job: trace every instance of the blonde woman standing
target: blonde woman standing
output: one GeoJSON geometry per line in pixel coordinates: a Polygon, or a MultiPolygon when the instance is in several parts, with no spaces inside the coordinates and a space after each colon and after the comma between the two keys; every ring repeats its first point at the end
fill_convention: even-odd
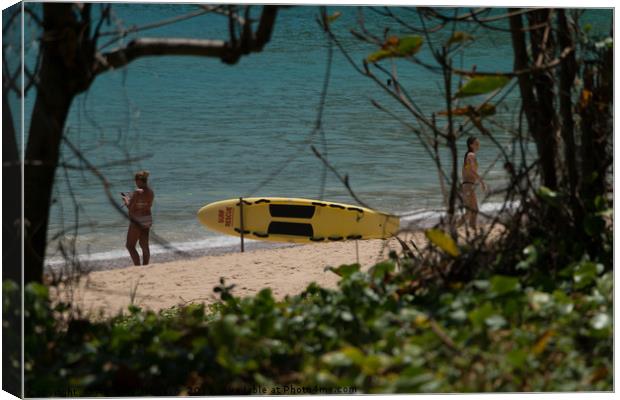
{"type": "Polygon", "coordinates": [[[154,198],[154,193],[148,185],[149,171],[139,171],[135,175],[136,190],[130,194],[121,193],[123,202],[127,206],[130,220],[126,241],[126,247],[130,254],[134,265],[140,265],[140,257],[136,249],[136,245],[138,241],[142,251],[142,265],[147,265],[150,261],[149,238],[150,229],[153,221],[152,216],[151,209],[154,198]]]}

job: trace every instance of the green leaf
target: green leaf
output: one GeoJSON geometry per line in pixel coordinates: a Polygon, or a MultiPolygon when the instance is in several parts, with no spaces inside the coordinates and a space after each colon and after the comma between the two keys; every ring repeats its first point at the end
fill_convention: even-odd
{"type": "Polygon", "coordinates": [[[140,313],[142,310],[140,307],[132,304],[128,306],[128,311],[133,315],[140,313]]]}
{"type": "Polygon", "coordinates": [[[426,237],[434,244],[448,254],[456,258],[460,253],[459,249],[454,240],[448,235],[442,231],[438,229],[430,229],[425,231],[426,237]]]}
{"type": "Polygon", "coordinates": [[[531,265],[532,265],[537,261],[538,257],[538,253],[537,249],[535,245],[528,245],[523,251],[523,253],[527,258],[521,261],[516,265],[516,269],[529,269],[531,265]]]}
{"type": "Polygon", "coordinates": [[[467,316],[466,312],[462,309],[457,309],[449,314],[450,318],[451,318],[457,321],[464,321],[467,317],[467,316]]]}
{"type": "MultiPolygon", "coordinates": [[[[607,207],[607,200],[605,196],[604,196],[599,195],[595,197],[594,204],[596,209],[599,210],[605,210],[607,207]]],[[[612,211],[614,210],[609,209],[612,211]]]]}
{"type": "Polygon", "coordinates": [[[158,336],[160,341],[163,342],[175,342],[180,339],[183,335],[183,333],[179,331],[166,329],[158,336]]]}
{"type": "Polygon", "coordinates": [[[596,285],[599,291],[603,296],[607,296],[611,299],[613,291],[613,273],[610,271],[600,277],[597,281],[596,285]]]}
{"type": "Polygon", "coordinates": [[[485,290],[489,288],[490,284],[488,280],[473,280],[472,283],[474,287],[481,290],[485,290]]]}
{"type": "Polygon", "coordinates": [[[553,293],[553,301],[556,303],[558,312],[562,315],[567,315],[571,313],[574,309],[574,305],[571,300],[571,299],[564,291],[560,290],[555,290],[553,293]]]}
{"type": "Polygon", "coordinates": [[[260,300],[263,303],[265,303],[269,305],[273,305],[274,303],[272,292],[270,288],[262,288],[256,296],[256,300],[260,300]]]}
{"type": "Polygon", "coordinates": [[[453,34],[448,40],[446,43],[446,47],[450,47],[452,44],[456,44],[463,43],[467,41],[473,41],[474,37],[468,33],[460,31],[457,31],[453,33],[453,34]]]}
{"type": "Polygon", "coordinates": [[[506,319],[502,316],[498,314],[495,314],[485,318],[485,322],[487,326],[488,326],[492,329],[498,329],[506,325],[507,323],[506,319]]]}
{"type": "Polygon", "coordinates": [[[423,38],[417,34],[413,36],[408,36],[400,39],[396,51],[396,55],[401,57],[410,56],[414,55],[420,50],[423,43],[423,38]]]}
{"type": "Polygon", "coordinates": [[[370,355],[366,357],[361,365],[362,367],[362,371],[365,375],[369,376],[373,376],[378,374],[384,367],[390,364],[390,358],[383,354],[379,354],[375,355],[370,355]]]}
{"type": "Polygon", "coordinates": [[[549,293],[536,291],[532,291],[528,293],[529,304],[534,311],[538,311],[543,308],[547,307],[547,305],[551,304],[552,297],[549,293]]]}
{"type": "Polygon", "coordinates": [[[370,62],[374,63],[383,59],[386,58],[394,56],[394,54],[392,50],[387,50],[381,49],[372,54],[367,57],[367,61],[370,62]]]}
{"type": "Polygon", "coordinates": [[[494,275],[490,280],[490,292],[496,296],[500,296],[520,289],[520,284],[518,278],[514,277],[499,275],[494,275]]]}
{"type": "Polygon", "coordinates": [[[34,283],[29,283],[26,287],[26,295],[34,295],[34,297],[39,298],[46,300],[47,300],[48,296],[48,288],[44,285],[37,283],[32,282],[34,283]]]}
{"type": "Polygon", "coordinates": [[[341,277],[346,278],[350,276],[354,273],[359,271],[360,269],[360,265],[358,264],[351,264],[349,265],[342,265],[336,268],[329,266],[324,269],[324,271],[330,271],[341,277]]]}
{"type": "Polygon", "coordinates": [[[605,39],[595,43],[595,47],[598,49],[604,48],[604,47],[608,48],[612,48],[613,46],[613,38],[609,37],[605,38],[605,39]]]}
{"type": "Polygon", "coordinates": [[[385,275],[394,271],[395,267],[394,263],[390,262],[384,262],[377,264],[371,268],[369,272],[370,272],[371,276],[376,279],[382,279],[386,276],[385,275]]]}
{"type": "Polygon", "coordinates": [[[495,313],[492,304],[486,301],[482,306],[474,309],[468,313],[468,317],[474,326],[481,327],[484,323],[486,319],[495,313]]]}
{"type": "Polygon", "coordinates": [[[458,91],[455,96],[456,98],[460,98],[490,93],[503,87],[511,80],[509,77],[503,76],[476,76],[468,80],[458,91]]]}
{"type": "Polygon", "coordinates": [[[560,197],[558,193],[544,186],[541,186],[538,190],[537,192],[540,197],[546,202],[551,205],[556,206],[557,206],[559,201],[560,197]]]}
{"type": "Polygon", "coordinates": [[[340,318],[344,321],[349,322],[353,320],[354,318],[354,316],[348,311],[343,311],[342,313],[341,311],[340,318]]]}
{"type": "Polygon", "coordinates": [[[511,350],[507,355],[507,358],[511,365],[515,368],[519,368],[523,367],[527,359],[527,352],[521,349],[513,349],[515,350],[511,350]]]}
{"type": "Polygon", "coordinates": [[[364,362],[365,356],[363,352],[359,349],[356,347],[351,346],[347,346],[341,350],[342,355],[343,354],[355,364],[358,365],[362,365],[364,362]]]}
{"type": "Polygon", "coordinates": [[[601,268],[593,262],[589,261],[582,261],[575,269],[573,275],[573,279],[575,283],[575,287],[579,289],[583,288],[593,283],[597,276],[601,268]]]}
{"type": "Polygon", "coordinates": [[[346,354],[341,351],[333,351],[335,352],[326,353],[321,357],[321,361],[331,367],[345,367],[349,366],[353,364],[353,360],[346,354]]]}
{"type": "Polygon", "coordinates": [[[195,354],[201,351],[206,347],[209,345],[209,340],[205,337],[200,337],[194,338],[191,342],[192,350],[195,354]]]}
{"type": "Polygon", "coordinates": [[[405,57],[414,55],[420,50],[423,43],[423,37],[417,35],[400,38],[396,37],[390,37],[386,43],[384,44],[382,48],[368,56],[366,61],[374,63],[385,58],[394,57],[405,57]]]}

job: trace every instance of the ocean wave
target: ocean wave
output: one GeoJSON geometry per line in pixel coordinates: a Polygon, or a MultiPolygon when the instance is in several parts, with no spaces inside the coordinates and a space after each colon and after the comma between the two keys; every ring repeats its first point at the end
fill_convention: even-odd
{"type": "MultiPolygon", "coordinates": [[[[237,246],[241,240],[231,236],[218,236],[220,235],[197,241],[173,242],[166,246],[155,244],[150,244],[150,252],[151,256],[159,254],[170,253],[177,251],[180,252],[190,253],[198,251],[206,251],[210,249],[227,248],[237,246]]],[[[127,258],[129,257],[127,249],[122,249],[78,255],[77,258],[80,262],[85,263],[127,258]]],[[[66,262],[64,258],[60,257],[53,257],[45,261],[47,266],[52,267],[62,265],[66,262]]],[[[259,242],[251,239],[244,239],[245,243],[250,244],[259,242]]]]}
{"type": "MultiPolygon", "coordinates": [[[[434,226],[440,222],[441,218],[445,217],[447,213],[446,213],[445,209],[438,210],[420,209],[401,213],[401,229],[428,228],[434,226]]],[[[495,202],[483,203],[480,207],[480,212],[479,217],[482,223],[485,219],[494,218],[501,210],[508,211],[513,210],[519,205],[519,201],[509,202],[510,203],[495,202]]]]}

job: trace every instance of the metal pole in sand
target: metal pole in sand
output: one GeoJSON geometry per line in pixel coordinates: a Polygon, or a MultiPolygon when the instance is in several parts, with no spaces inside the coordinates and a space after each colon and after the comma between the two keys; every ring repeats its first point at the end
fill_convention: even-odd
{"type": "Polygon", "coordinates": [[[240,213],[240,229],[241,249],[242,254],[244,251],[244,229],[243,208],[243,199],[241,196],[239,199],[239,203],[240,209],[239,207],[240,213]]]}
{"type": "Polygon", "coordinates": [[[359,241],[357,240],[355,240],[356,248],[356,254],[357,264],[359,264],[359,249],[358,245],[359,241]]]}

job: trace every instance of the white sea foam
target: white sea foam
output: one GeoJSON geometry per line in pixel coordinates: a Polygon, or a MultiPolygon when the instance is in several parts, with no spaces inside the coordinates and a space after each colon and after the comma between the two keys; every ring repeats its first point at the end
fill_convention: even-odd
{"type": "MultiPolygon", "coordinates": [[[[433,210],[421,209],[402,213],[401,222],[401,229],[424,228],[428,228],[433,226],[440,222],[441,218],[446,216],[446,210],[433,210]]],[[[483,221],[487,217],[492,218],[502,211],[506,212],[515,209],[519,204],[518,200],[507,204],[496,202],[485,203],[481,205],[479,218],[483,221]]]]}
{"type": "MultiPolygon", "coordinates": [[[[218,235],[210,238],[197,241],[177,242],[173,242],[166,246],[158,244],[151,244],[150,249],[151,255],[170,253],[174,251],[179,251],[189,253],[197,251],[208,251],[209,249],[226,248],[237,246],[241,240],[231,236],[222,236],[218,235]]],[[[118,249],[118,250],[90,253],[92,254],[83,254],[78,256],[79,262],[95,262],[129,257],[126,249],[118,249]]],[[[66,261],[61,257],[53,257],[46,261],[47,266],[52,267],[61,265],[66,261]]],[[[257,240],[245,239],[245,243],[250,244],[258,242],[257,240]]]]}

